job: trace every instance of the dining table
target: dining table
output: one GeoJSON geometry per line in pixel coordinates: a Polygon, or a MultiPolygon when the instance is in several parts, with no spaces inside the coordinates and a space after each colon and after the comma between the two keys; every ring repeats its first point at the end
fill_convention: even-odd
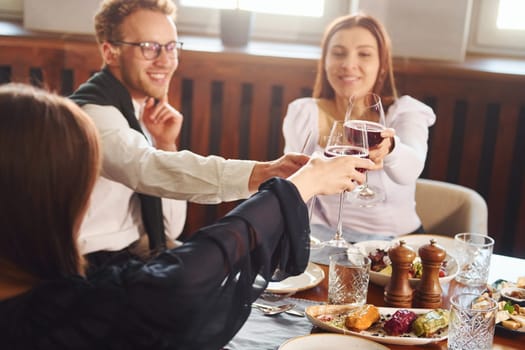
{"type": "MultiPolygon", "coordinates": [[[[491,260],[488,282],[493,282],[497,280],[502,279],[509,281],[516,281],[518,277],[525,276],[525,259],[493,254],[491,260]]],[[[500,350],[521,349],[525,348],[525,334],[512,334],[504,330],[497,329],[494,337],[493,350],[500,350]]],[[[323,269],[326,277],[315,287],[299,292],[294,295],[295,298],[304,299],[321,302],[326,302],[328,293],[328,266],[323,264],[317,264],[323,269]]],[[[381,307],[386,306],[384,300],[384,287],[370,283],[368,288],[367,303],[381,307]]],[[[412,345],[408,347],[404,345],[383,344],[387,347],[393,350],[402,349],[435,349],[443,350],[447,349],[447,341],[445,340],[439,342],[422,345],[412,345]]],[[[448,292],[454,290],[458,290],[458,285],[453,279],[448,285],[442,285],[443,293],[443,301],[446,305],[449,296],[448,292]]]]}
{"type": "MultiPolygon", "coordinates": [[[[278,350],[279,346],[291,338],[305,336],[316,333],[326,333],[327,331],[315,326],[305,317],[290,316],[285,314],[269,317],[265,316],[254,308],[249,318],[236,336],[224,349],[231,350],[245,349],[256,350],[278,350]]],[[[324,277],[314,286],[299,290],[292,295],[288,295],[277,303],[296,303],[298,308],[303,309],[311,305],[326,304],[328,295],[328,264],[314,260],[315,264],[323,271],[324,277]]],[[[500,279],[515,283],[520,276],[525,276],[525,259],[496,254],[492,254],[488,280],[489,284],[500,279]]],[[[500,350],[521,349],[525,348],[525,333],[521,333],[510,331],[496,327],[493,344],[493,349],[500,350]]],[[[386,306],[384,299],[384,287],[369,282],[367,297],[367,303],[380,307],[386,306]]],[[[422,345],[407,345],[381,344],[386,347],[393,350],[402,349],[431,349],[442,350],[447,349],[447,339],[422,345]]],[[[460,286],[454,279],[449,282],[441,285],[443,292],[443,307],[448,308],[450,295],[459,291],[460,286]]],[[[326,344],[326,349],[330,349],[330,344],[326,344]]]]}

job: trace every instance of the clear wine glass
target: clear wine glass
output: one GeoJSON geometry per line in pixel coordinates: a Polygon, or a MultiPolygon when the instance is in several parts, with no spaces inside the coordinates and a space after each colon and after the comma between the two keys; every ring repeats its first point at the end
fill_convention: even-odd
{"type": "MultiPolygon", "coordinates": [[[[367,136],[369,149],[372,149],[380,144],[383,139],[381,132],[386,128],[384,111],[382,105],[380,96],[373,93],[369,93],[359,96],[354,95],[350,98],[349,105],[345,118],[345,128],[349,143],[352,144],[359,141],[359,136],[362,132],[366,132],[367,136]],[[354,135],[358,135],[356,140],[354,135]]],[[[366,207],[372,207],[385,199],[385,193],[383,189],[368,184],[368,173],[366,173],[367,179],[364,184],[358,187],[353,191],[349,195],[353,203],[359,206],[366,207]]]]}
{"type": "MultiPolygon", "coordinates": [[[[366,131],[362,130],[361,132],[357,131],[353,138],[353,143],[348,142],[348,137],[345,132],[344,122],[340,121],[335,121],[333,125],[325,147],[324,154],[325,157],[332,157],[345,156],[349,155],[362,158],[368,158],[368,144],[366,131]]],[[[334,237],[330,240],[322,243],[326,246],[348,248],[353,246],[343,238],[342,229],[342,215],[345,192],[341,192],[339,200],[339,206],[336,231],[334,237]]],[[[364,172],[364,169],[357,169],[360,171],[364,172]]]]}
{"type": "MultiPolygon", "coordinates": [[[[315,237],[310,233],[310,249],[319,249],[323,247],[322,241],[319,239],[315,237]]],[[[308,216],[310,225],[312,221],[312,217],[315,206],[316,198],[315,194],[307,204],[308,206],[308,216]]],[[[310,143],[310,140],[312,136],[312,132],[309,132],[305,140],[301,149],[301,153],[305,153],[306,150],[310,143]]]]}
{"type": "MultiPolygon", "coordinates": [[[[318,238],[314,236],[310,232],[310,248],[311,250],[316,249],[320,249],[324,247],[323,241],[322,241],[318,238]]],[[[310,200],[308,204],[308,216],[310,224],[311,224],[312,220],[313,212],[315,209],[316,196],[313,196],[310,200]]]]}

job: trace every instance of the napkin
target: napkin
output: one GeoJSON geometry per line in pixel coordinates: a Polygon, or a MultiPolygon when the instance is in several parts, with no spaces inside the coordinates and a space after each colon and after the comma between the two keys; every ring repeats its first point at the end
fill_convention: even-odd
{"type": "MultiPolygon", "coordinates": [[[[224,350],[244,350],[248,349],[267,350],[274,350],[278,348],[280,344],[289,339],[301,335],[307,335],[311,333],[313,326],[307,318],[290,315],[284,313],[274,316],[264,316],[258,309],[252,309],[251,313],[247,321],[237,334],[224,348],[224,350]]],[[[276,303],[272,303],[262,300],[257,301],[266,304],[283,304],[292,303],[296,304],[295,310],[304,311],[307,306],[321,304],[320,302],[311,301],[303,299],[291,298],[285,298],[276,303]]]]}

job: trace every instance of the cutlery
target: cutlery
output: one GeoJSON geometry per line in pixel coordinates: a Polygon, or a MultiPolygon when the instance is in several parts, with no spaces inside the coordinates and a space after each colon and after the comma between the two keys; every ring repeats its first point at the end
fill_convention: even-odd
{"type": "Polygon", "coordinates": [[[261,311],[264,315],[269,316],[271,316],[279,314],[284,312],[291,315],[302,317],[304,317],[304,313],[293,309],[295,306],[295,304],[285,304],[273,306],[254,302],[253,304],[252,302],[252,307],[254,307],[261,311]]]}
{"type": "Polygon", "coordinates": [[[291,296],[296,293],[295,292],[295,291],[290,292],[285,294],[268,292],[269,291],[264,291],[260,296],[260,298],[270,302],[274,302],[279,301],[286,298],[291,296]]]}

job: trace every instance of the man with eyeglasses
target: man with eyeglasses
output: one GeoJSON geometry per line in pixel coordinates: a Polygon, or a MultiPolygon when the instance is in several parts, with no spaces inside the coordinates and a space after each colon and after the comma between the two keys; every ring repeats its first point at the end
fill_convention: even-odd
{"type": "Polygon", "coordinates": [[[169,104],[167,97],[170,81],[178,65],[182,43],[178,41],[174,20],[175,6],[171,0],[103,0],[95,17],[96,36],[104,63],[103,68],[85,83],[70,97],[90,115],[100,132],[103,146],[103,162],[102,173],[93,192],[87,214],[80,231],[79,243],[93,270],[102,264],[124,262],[131,256],[147,257],[149,253],[160,251],[173,242],[181,234],[186,214],[186,200],[209,204],[246,198],[265,180],[274,176],[287,177],[305,164],[308,158],[302,155],[288,155],[271,162],[228,160],[215,156],[203,157],[188,151],[177,151],[176,144],[183,120],[182,115],[169,104]]]}

